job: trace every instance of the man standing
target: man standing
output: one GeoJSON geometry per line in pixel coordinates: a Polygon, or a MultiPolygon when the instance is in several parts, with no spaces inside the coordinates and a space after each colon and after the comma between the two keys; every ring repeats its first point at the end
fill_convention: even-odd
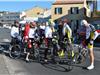
{"type": "Polygon", "coordinates": [[[45,60],[43,61],[47,62],[47,58],[48,50],[49,47],[52,43],[52,34],[53,32],[51,23],[47,22],[46,24],[45,33],[45,41],[47,49],[46,47],[44,55],[45,60]]]}
{"type": "Polygon", "coordinates": [[[94,26],[90,24],[85,20],[82,20],[81,23],[83,25],[86,27],[86,39],[85,44],[87,45],[90,52],[89,54],[90,58],[90,66],[87,67],[88,70],[94,69],[94,56],[93,47],[93,43],[96,38],[98,34],[96,31],[94,26]]]}

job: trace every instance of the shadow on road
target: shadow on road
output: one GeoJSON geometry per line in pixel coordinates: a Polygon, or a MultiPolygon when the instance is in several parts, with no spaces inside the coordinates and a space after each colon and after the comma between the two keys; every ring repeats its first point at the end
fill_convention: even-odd
{"type": "Polygon", "coordinates": [[[86,65],[85,66],[82,64],[72,64],[70,67],[69,65],[64,63],[58,64],[46,63],[41,63],[41,65],[45,67],[46,68],[47,68],[58,71],[63,72],[69,72],[73,70],[75,66],[76,67],[77,67],[83,70],[87,70],[86,65]]]}
{"type": "Polygon", "coordinates": [[[48,63],[50,64],[42,64],[44,63],[40,64],[45,67],[46,68],[47,68],[58,71],[63,72],[70,72],[73,68],[74,67],[69,68],[68,65],[64,66],[62,66],[59,64],[54,64],[48,63]]]}
{"type": "Polygon", "coordinates": [[[4,54],[8,56],[9,51],[9,47],[10,43],[8,42],[0,42],[0,54],[4,54]]]}

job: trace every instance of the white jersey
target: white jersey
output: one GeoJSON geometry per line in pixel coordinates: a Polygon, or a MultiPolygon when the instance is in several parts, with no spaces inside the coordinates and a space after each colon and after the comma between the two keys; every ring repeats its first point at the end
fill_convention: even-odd
{"type": "Polygon", "coordinates": [[[34,38],[35,36],[35,32],[37,28],[36,27],[34,28],[30,28],[29,33],[28,37],[29,35],[29,38],[34,38]]]}
{"type": "Polygon", "coordinates": [[[95,27],[92,25],[92,28],[90,27],[90,24],[89,27],[86,28],[86,39],[89,39],[90,35],[91,32],[94,31],[94,41],[97,38],[99,34],[98,33],[97,31],[94,31],[95,27]],[[93,30],[92,30],[93,29],[93,30]]]}
{"type": "Polygon", "coordinates": [[[14,26],[11,28],[11,37],[16,38],[19,36],[19,28],[14,26]]]}
{"type": "Polygon", "coordinates": [[[66,31],[67,29],[70,33],[70,37],[72,37],[72,31],[68,24],[65,23],[63,27],[63,28],[62,32],[64,36],[66,35],[66,31]]]}
{"type": "Polygon", "coordinates": [[[87,40],[90,36],[90,32],[93,30],[90,28],[90,26],[86,28],[86,38],[87,40]]]}
{"type": "Polygon", "coordinates": [[[52,31],[51,27],[47,26],[46,25],[45,32],[45,37],[48,38],[52,38],[52,31]]]}
{"type": "Polygon", "coordinates": [[[45,26],[40,26],[40,30],[41,29],[45,30],[45,26]]]}

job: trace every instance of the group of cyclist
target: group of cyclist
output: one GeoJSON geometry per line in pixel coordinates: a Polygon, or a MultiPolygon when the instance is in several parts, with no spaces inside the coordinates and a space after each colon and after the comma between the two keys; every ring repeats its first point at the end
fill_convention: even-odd
{"type": "MultiPolygon", "coordinates": [[[[40,24],[42,25],[37,25],[37,23],[35,22],[27,22],[25,23],[25,27],[22,33],[21,28],[21,27],[19,23],[16,21],[15,20],[14,24],[11,29],[11,37],[14,38],[12,39],[17,38],[19,41],[24,40],[24,42],[28,42],[30,40],[28,39],[34,40],[38,38],[40,39],[37,42],[37,47],[40,47],[43,41],[45,41],[45,45],[47,48],[45,49],[44,56],[45,60],[43,61],[47,62],[48,60],[47,61],[48,48],[50,44],[52,44],[53,33],[55,32],[58,33],[59,36],[58,43],[60,46],[60,51],[61,49],[61,47],[64,45],[60,42],[63,41],[64,41],[65,37],[67,40],[66,40],[71,47],[72,43],[72,40],[71,42],[72,36],[72,30],[69,24],[67,23],[69,22],[68,19],[62,19],[64,20],[60,20],[57,29],[54,28],[55,24],[50,19],[48,22],[44,23],[40,24]]],[[[93,43],[96,38],[98,34],[95,29],[93,25],[89,24],[86,20],[82,20],[81,23],[81,27],[83,27],[83,31],[82,29],[79,29],[79,31],[75,33],[79,34],[79,36],[81,36],[85,37],[85,41],[82,41],[82,45],[85,47],[88,46],[90,53],[89,52],[90,58],[90,66],[86,68],[89,70],[93,69],[94,67],[94,58],[93,47],[93,43]]],[[[27,53],[26,57],[26,61],[30,61],[29,60],[30,51],[28,50],[25,52],[27,53]]],[[[62,56],[64,54],[64,50],[61,51],[57,54],[60,56],[62,56]]],[[[32,44],[31,44],[28,45],[30,49],[32,46],[32,44]]]]}

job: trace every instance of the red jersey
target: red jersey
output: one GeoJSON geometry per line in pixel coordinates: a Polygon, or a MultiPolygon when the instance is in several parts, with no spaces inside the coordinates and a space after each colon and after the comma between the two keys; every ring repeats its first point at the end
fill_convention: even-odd
{"type": "Polygon", "coordinates": [[[24,33],[24,37],[28,36],[26,37],[28,37],[30,26],[31,25],[27,24],[25,26],[24,33]]]}

